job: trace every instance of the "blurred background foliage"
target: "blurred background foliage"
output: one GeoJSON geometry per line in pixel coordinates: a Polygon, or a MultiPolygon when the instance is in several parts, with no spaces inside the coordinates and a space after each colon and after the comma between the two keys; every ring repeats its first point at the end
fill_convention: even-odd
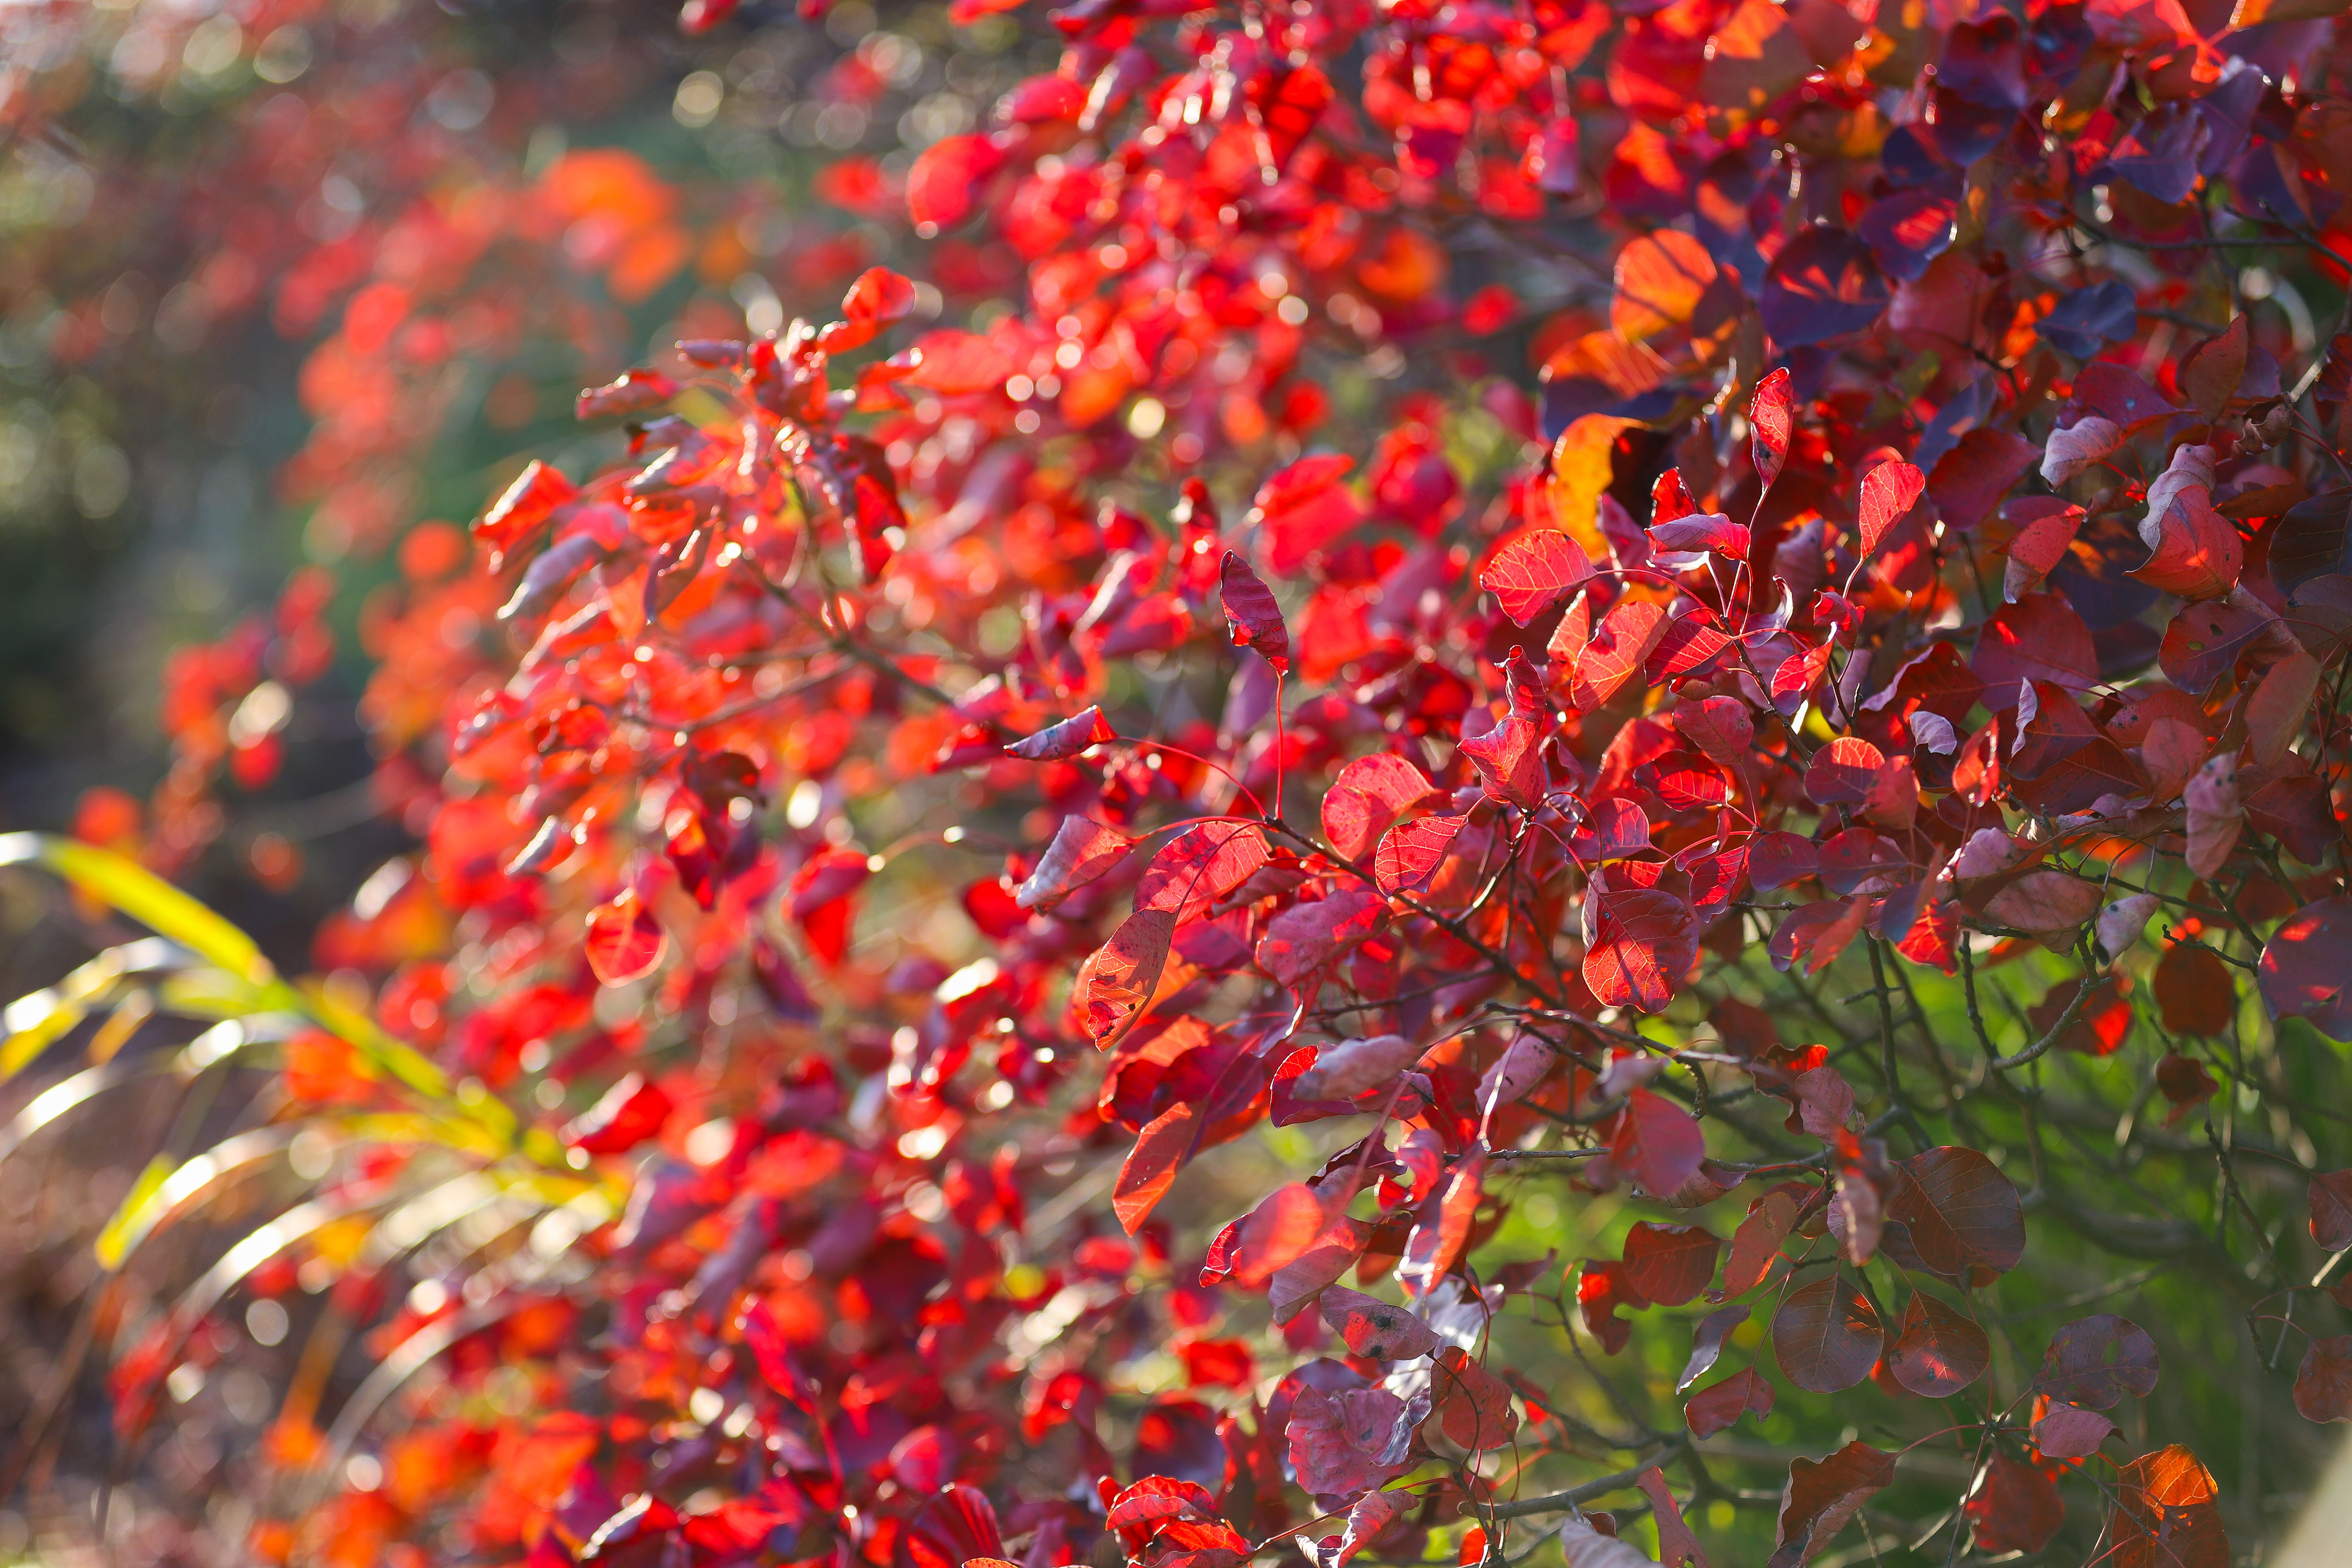
{"type": "MultiPolygon", "coordinates": [[[[637,0],[433,5],[264,0],[237,7],[29,4],[0,15],[0,825],[61,825],[93,784],[146,798],[191,727],[227,719],[276,742],[264,755],[224,734],[233,787],[218,806],[191,784],[173,864],[290,960],[320,917],[402,840],[397,782],[378,777],[352,710],[371,667],[370,595],[450,572],[464,557],[457,535],[415,520],[465,519],[531,454],[561,458],[580,436],[572,394],[680,337],[765,330],[828,309],[850,277],[908,248],[902,175],[920,147],[978,124],[998,95],[1053,58],[1002,16],[955,26],[944,6],[835,5],[820,26],[750,11],[709,38],[681,36],[673,8],[637,0]]],[[[1021,285],[1013,257],[954,243],[927,247],[927,276],[983,320],[1021,285]]]]}

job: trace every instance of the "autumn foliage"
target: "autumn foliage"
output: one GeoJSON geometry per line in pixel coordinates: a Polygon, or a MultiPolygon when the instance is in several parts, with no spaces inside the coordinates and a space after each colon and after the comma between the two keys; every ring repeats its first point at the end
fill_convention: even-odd
{"type": "MultiPolygon", "coordinates": [[[[836,178],[905,237],[772,333],[719,324],[578,394],[582,436],[508,466],[468,530],[410,530],[364,623],[380,798],[418,837],[320,930],[301,1027],[244,1026],[281,1070],[275,1125],[333,1133],[308,1205],[208,1284],[124,1310],[110,1375],[121,1442],[168,1424],[174,1369],[215,1356],[226,1304],[320,1263],[310,1294],[373,1363],[301,1373],[276,1420],[254,1552],[293,1563],[1230,1568],[1251,1560],[1512,1563],[1538,1547],[1577,1568],[2001,1556],[2221,1568],[2264,1529],[2208,1467],[2308,1473],[2323,1424],[2352,1420],[2352,1140],[2340,1115],[2352,1019],[2345,680],[2352,633],[2351,64],[2328,1],[1876,7],[1865,0],[1039,7],[957,0],[957,26],[1004,14],[1060,51],[970,129],[836,178]],[[1013,308],[972,310],[982,265],[1001,266],[1013,308]]],[[[288,742],[249,694],[324,666],[329,581],[308,575],[245,637],[183,654],[164,689],[179,756],[147,819],[100,800],[81,833],[179,872],[288,742]]],[[[311,368],[320,425],[296,467],[346,549],[403,531],[376,407],[400,405],[387,347],[481,284],[452,268],[356,286],[311,368]]],[[[514,199],[446,213],[430,254],[591,247],[573,272],[624,300],[690,265],[693,216],[631,159],[574,152],[514,199]]],[[[126,1211],[134,1239],[195,1194],[195,1180],[126,1211]]],[[[491,268],[510,316],[558,306],[491,268]]],[[[747,24],[694,0],[696,36],[747,24]]]]}

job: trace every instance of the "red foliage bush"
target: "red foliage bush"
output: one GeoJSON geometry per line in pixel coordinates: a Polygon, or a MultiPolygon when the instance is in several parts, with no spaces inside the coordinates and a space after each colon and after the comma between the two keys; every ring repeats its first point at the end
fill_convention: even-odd
{"type": "MultiPolygon", "coordinates": [[[[940,289],[876,268],[827,320],[697,342],[579,396],[603,457],[525,468],[475,521],[468,574],[436,534],[366,634],[381,665],[364,705],[426,844],[320,936],[320,966],[368,975],[382,1025],[446,1069],[527,1239],[388,1320],[385,1364],[449,1352],[449,1382],[394,1439],[280,1423],[292,1470],[381,1447],[383,1480],[263,1535],[268,1550],[334,1559],[346,1535],[551,1568],[585,1562],[1226,1568],[1294,1540],[1319,1564],[1424,1559],[1432,1531],[1475,1521],[1462,1560],[1517,1558],[1528,1520],[1565,1513],[1570,1564],[1637,1561],[1574,1507],[1643,1494],[1667,1559],[1705,1561],[1664,1475],[1728,1530],[1737,1428],[1769,1422],[1774,1568],[1807,1562],[1866,1509],[1936,1553],[2106,1542],[2125,1563],[2227,1563],[2218,1484],[2150,1403],[2164,1356],[2122,1315],[2018,1325],[2097,1301],[2049,1265],[2081,1241],[2220,1277],[2267,1361],[2310,1337],[2292,1399],[2312,1421],[2352,1420],[2343,1336],[2316,1337],[2313,1262],[2279,1221],[2305,1200],[2319,1250],[2352,1246],[2344,1134],[2325,1119],[2352,957],[2341,810],[2352,336],[2321,342],[2305,293],[2341,276],[2345,56],[2313,7],[1946,6],[1537,4],[1065,8],[1061,61],[904,169],[908,218],[941,256],[1016,255],[1019,308],[940,325],[940,289]],[[1534,393],[1471,348],[1530,316],[1527,279],[1548,284],[1534,393]],[[1381,410],[1362,462],[1311,445],[1349,401],[1381,410]],[[530,1418],[488,1422],[465,1391],[522,1368],[530,1418]],[[1674,1350],[1644,1390],[1610,1381],[1637,1327],[1674,1350]],[[1606,291],[1579,271],[1570,227],[1614,247],[1606,291]],[[2143,1160],[2197,1166],[2148,1208],[2143,1160]],[[1558,258],[1503,278],[1495,247],[1558,258]]],[[[297,1039],[289,1092],[413,1114],[417,1090],[297,1039]]],[[[126,1422],[142,1421],[191,1322],[175,1315],[119,1369],[126,1422]]],[[[172,673],[190,734],[241,689],[216,651],[172,673]]],[[[400,1162],[338,1169],[324,1201],[364,1206],[400,1162]]],[[[668,230],[650,196],[613,282],[668,230]]]]}

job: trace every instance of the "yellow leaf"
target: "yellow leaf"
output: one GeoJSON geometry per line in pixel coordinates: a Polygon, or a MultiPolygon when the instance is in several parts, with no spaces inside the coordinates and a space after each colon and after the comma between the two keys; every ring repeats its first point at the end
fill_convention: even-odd
{"type": "Polygon", "coordinates": [[[136,1235],[142,1234],[146,1226],[140,1223],[144,1210],[164,1185],[177,1165],[169,1156],[159,1153],[152,1158],[98,1237],[93,1247],[100,1266],[110,1270],[119,1268],[136,1235]]]}
{"type": "Polygon", "coordinates": [[[1597,525],[1598,500],[1612,478],[1612,447],[1620,433],[1638,422],[1607,415],[1589,414],[1577,418],[1561,435],[1552,452],[1552,499],[1556,524],[1594,556],[1606,560],[1611,552],[1597,525]]]}

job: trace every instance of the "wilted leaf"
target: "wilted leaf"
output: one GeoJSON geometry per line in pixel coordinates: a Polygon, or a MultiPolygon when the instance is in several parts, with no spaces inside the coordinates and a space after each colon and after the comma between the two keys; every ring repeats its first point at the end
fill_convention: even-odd
{"type": "Polygon", "coordinates": [[[1856,1439],[1822,1461],[1793,1459],[1783,1490],[1776,1546],[1767,1568],[1798,1568],[1827,1547],[1836,1534],[1871,1498],[1893,1480],[1895,1471],[1895,1458],[1856,1439]]]}
{"type": "Polygon", "coordinates": [[[1742,1414],[1752,1412],[1760,1418],[1770,1414],[1776,1398],[1770,1384],[1751,1367],[1698,1392],[1685,1404],[1686,1424],[1694,1436],[1704,1440],[1735,1425],[1742,1414]]]}
{"type": "Polygon", "coordinates": [[[1117,866],[1132,847],[1133,840],[1118,830],[1083,816],[1074,815],[1065,817],[1031,875],[1015,892],[1015,902],[1024,910],[1050,910],[1076,889],[1100,878],[1117,866]]]}
{"type": "Polygon", "coordinates": [[[1005,748],[1010,754],[1030,761],[1057,761],[1077,756],[1095,745],[1118,738],[1096,706],[1090,706],[1069,718],[1005,748]]]}
{"type": "Polygon", "coordinates": [[[1679,1504],[1658,1468],[1654,1466],[1643,1471],[1635,1482],[1651,1502],[1660,1543],[1660,1563],[1663,1568],[1709,1568],[1708,1561],[1685,1521],[1679,1504]]]}
{"type": "Polygon", "coordinates": [[[2126,433],[2112,421],[2092,415],[2065,428],[2052,431],[2040,469],[2042,478],[2053,486],[2062,485],[2126,446],[2126,433]]]}
{"type": "Polygon", "coordinates": [[[1400,1361],[1430,1353],[1442,1342],[1423,1320],[1406,1307],[1392,1305],[1372,1296],[1334,1285],[1323,1291],[1321,1314],[1325,1321],[1339,1334],[1350,1353],[1376,1361],[1400,1361]]]}
{"type": "Polygon", "coordinates": [[[1223,557],[1220,571],[1221,598],[1231,640],[1236,646],[1248,647],[1261,654],[1278,671],[1288,670],[1289,636],[1280,607],[1269,587],[1237,552],[1228,550],[1223,557]]]}

